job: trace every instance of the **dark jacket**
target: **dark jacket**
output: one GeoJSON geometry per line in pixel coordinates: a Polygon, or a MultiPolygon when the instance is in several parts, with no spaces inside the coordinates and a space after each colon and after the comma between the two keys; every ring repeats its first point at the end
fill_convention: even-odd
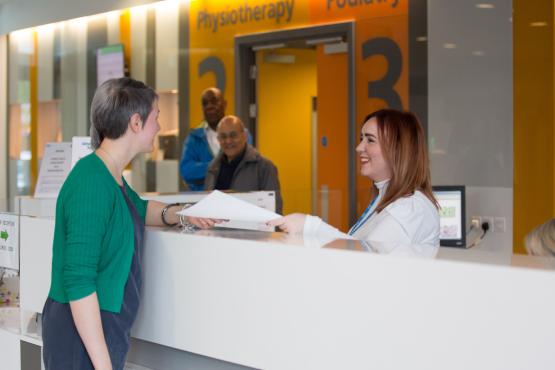
{"type": "MultiPolygon", "coordinates": [[[[207,168],[214,157],[211,151],[207,140],[205,128],[208,124],[204,121],[196,128],[191,130],[184,143],[181,159],[179,165],[179,169],[181,177],[187,184],[191,191],[201,191],[205,189],[204,184],[207,168]]],[[[252,144],[252,137],[249,132],[248,137],[248,143],[252,144]]]]}
{"type": "MultiPolygon", "coordinates": [[[[233,175],[230,189],[239,192],[256,191],[267,190],[276,192],[276,212],[281,214],[283,207],[278,176],[278,172],[276,166],[269,160],[264,157],[253,147],[248,143],[244,157],[238,165],[233,175]]],[[[205,190],[212,190],[215,188],[220,169],[223,153],[220,153],[210,164],[208,168],[205,180],[205,190]]]]}

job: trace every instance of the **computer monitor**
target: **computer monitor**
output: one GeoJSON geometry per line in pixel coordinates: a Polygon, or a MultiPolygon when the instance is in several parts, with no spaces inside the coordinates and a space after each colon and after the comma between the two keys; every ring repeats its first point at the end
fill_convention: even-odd
{"type": "Polygon", "coordinates": [[[433,186],[433,192],[440,206],[440,246],[462,247],[466,247],[465,196],[465,186],[433,186]]]}

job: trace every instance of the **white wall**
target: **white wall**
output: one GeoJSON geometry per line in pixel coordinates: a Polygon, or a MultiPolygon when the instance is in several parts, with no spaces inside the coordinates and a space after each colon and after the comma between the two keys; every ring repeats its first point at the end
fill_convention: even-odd
{"type": "Polygon", "coordinates": [[[487,2],[494,5],[494,9],[479,9],[474,2],[451,0],[428,0],[428,26],[429,120],[428,124],[432,167],[432,182],[437,185],[463,184],[468,186],[467,216],[501,216],[506,218],[506,233],[495,235],[491,248],[506,254],[512,250],[512,215],[513,153],[512,22],[512,0],[493,0],[487,2]],[[499,251],[500,246],[495,244],[503,245],[503,251],[499,251]]]}
{"type": "Polygon", "coordinates": [[[157,8],[156,15],[156,30],[155,34],[156,40],[155,44],[156,50],[156,61],[155,65],[156,69],[156,88],[158,92],[162,91],[177,90],[178,86],[178,70],[177,66],[178,56],[179,3],[168,2],[163,6],[157,8]]]}
{"type": "Polygon", "coordinates": [[[19,29],[56,22],[69,19],[111,11],[154,2],[153,0],[97,0],[93,1],[77,0],[10,0],[0,6],[0,34],[4,34],[19,29]]]}
{"type": "Polygon", "coordinates": [[[60,28],[61,48],[61,100],[62,136],[64,141],[71,141],[71,137],[76,136],[88,136],[87,126],[88,122],[87,109],[87,47],[87,23],[76,21],[65,22],[60,28]]]}

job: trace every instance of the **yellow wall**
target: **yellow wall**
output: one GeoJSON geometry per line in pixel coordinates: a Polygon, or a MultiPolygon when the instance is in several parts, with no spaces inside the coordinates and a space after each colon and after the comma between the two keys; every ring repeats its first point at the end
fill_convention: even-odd
{"type": "Polygon", "coordinates": [[[316,50],[286,49],[281,49],[273,52],[263,51],[257,52],[256,58],[259,73],[257,83],[258,115],[258,129],[257,133],[258,147],[261,154],[272,160],[278,169],[284,204],[283,214],[294,212],[312,213],[311,204],[311,127],[312,97],[316,95],[317,84],[316,77],[316,50]],[[295,64],[265,63],[262,56],[269,53],[291,55],[295,57],[295,64]]]}
{"type": "Polygon", "coordinates": [[[514,64],[514,228],[513,241],[515,253],[525,253],[523,238],[532,229],[555,215],[555,188],[554,173],[555,167],[554,94],[554,63],[553,31],[554,11],[553,0],[539,0],[532,3],[526,0],[515,0],[513,4],[514,10],[513,26],[514,64]],[[533,27],[530,23],[542,21],[547,25],[533,27]]]}

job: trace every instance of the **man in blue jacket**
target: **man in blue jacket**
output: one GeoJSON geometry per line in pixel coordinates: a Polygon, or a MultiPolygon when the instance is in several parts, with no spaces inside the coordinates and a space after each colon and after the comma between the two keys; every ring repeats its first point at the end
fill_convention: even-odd
{"type": "Polygon", "coordinates": [[[216,129],[219,121],[225,116],[226,102],[220,90],[214,87],[203,90],[201,97],[201,101],[204,117],[204,121],[196,128],[191,130],[185,141],[180,164],[180,173],[182,177],[192,191],[199,191],[204,190],[204,182],[208,166],[211,161],[220,152],[220,146],[217,136],[216,129]]]}

